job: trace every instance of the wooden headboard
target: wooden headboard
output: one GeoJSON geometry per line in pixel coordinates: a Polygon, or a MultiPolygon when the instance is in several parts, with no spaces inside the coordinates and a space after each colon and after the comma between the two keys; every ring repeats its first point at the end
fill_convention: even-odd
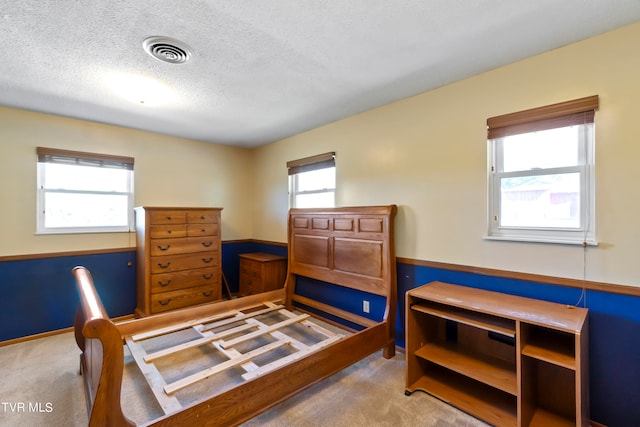
{"type": "MultiPolygon", "coordinates": [[[[387,206],[370,206],[321,209],[291,209],[289,213],[288,226],[289,258],[287,284],[287,300],[307,304],[311,302],[295,293],[297,275],[385,297],[387,305],[384,320],[390,322],[393,329],[396,299],[396,277],[394,239],[394,218],[397,211],[396,204],[387,206]]],[[[347,320],[357,320],[366,326],[372,323],[365,319],[355,318],[347,314],[347,320]]],[[[330,313],[345,317],[345,313],[330,313]]]]}

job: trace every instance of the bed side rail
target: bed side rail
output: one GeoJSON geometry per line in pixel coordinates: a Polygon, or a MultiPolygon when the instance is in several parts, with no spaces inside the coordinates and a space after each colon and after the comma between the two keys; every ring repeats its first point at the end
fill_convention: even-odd
{"type": "Polygon", "coordinates": [[[133,422],[123,415],[120,403],[121,390],[124,361],[123,340],[117,328],[109,318],[96,290],[89,270],[81,266],[72,269],[79,295],[80,303],[76,316],[74,325],[76,341],[82,352],[80,357],[81,373],[84,377],[85,389],[89,419],[89,426],[134,426],[133,422]]]}

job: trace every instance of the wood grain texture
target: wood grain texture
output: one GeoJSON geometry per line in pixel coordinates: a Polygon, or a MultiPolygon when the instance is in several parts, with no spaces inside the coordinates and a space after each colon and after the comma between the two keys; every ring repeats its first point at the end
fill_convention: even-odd
{"type": "MultiPolygon", "coordinates": [[[[163,331],[191,327],[194,319],[205,318],[224,319],[239,311],[250,311],[279,304],[291,307],[295,296],[296,277],[305,270],[314,279],[356,289],[371,291],[385,297],[385,309],[382,322],[373,321],[319,302],[303,300],[318,309],[362,324],[365,328],[358,332],[331,340],[300,358],[292,358],[290,363],[250,379],[227,391],[212,390],[196,402],[178,411],[151,421],[148,425],[237,425],[317,382],[337,372],[380,349],[385,357],[392,357],[395,350],[393,334],[395,323],[396,294],[393,222],[397,207],[365,207],[312,210],[298,210],[289,214],[289,253],[296,253],[294,261],[290,260],[285,288],[240,298],[169,311],[115,324],[107,317],[87,269],[80,267],[73,269],[82,303],[75,323],[77,344],[82,351],[87,400],[90,414],[89,426],[118,426],[132,424],[122,414],[120,402],[123,362],[123,341],[132,337],[153,336],[158,329],[163,331]],[[365,248],[358,253],[365,259],[346,258],[337,262],[340,270],[335,269],[335,237],[350,242],[348,247],[365,248]],[[297,248],[296,234],[300,228],[303,243],[297,248]],[[307,241],[327,242],[320,249],[307,241]],[[374,267],[366,266],[368,260],[374,267]]],[[[204,213],[186,209],[186,217],[192,221],[209,221],[204,213]]],[[[174,221],[176,212],[159,217],[155,221],[174,221]]],[[[278,329],[267,333],[281,334],[278,329]]],[[[318,328],[306,327],[316,333],[318,328]]],[[[306,315],[300,321],[307,322],[306,315]]]]}
{"type": "Polygon", "coordinates": [[[433,282],[407,292],[406,297],[406,393],[421,390],[427,392],[494,425],[503,426],[543,426],[589,425],[588,388],[588,310],[565,305],[439,282],[433,282]]]}

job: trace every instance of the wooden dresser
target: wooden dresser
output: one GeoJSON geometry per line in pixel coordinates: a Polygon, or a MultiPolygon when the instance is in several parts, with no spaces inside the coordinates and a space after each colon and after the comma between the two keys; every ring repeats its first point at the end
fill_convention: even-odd
{"type": "Polygon", "coordinates": [[[136,316],[143,316],[221,299],[221,208],[181,207],[139,207],[135,209],[136,219],[137,261],[137,301],[136,316]]]}
{"type": "Polygon", "coordinates": [[[240,296],[245,296],[277,289],[282,287],[286,278],[287,264],[287,259],[286,257],[265,253],[248,253],[239,255],[240,260],[239,293],[240,296]]]}

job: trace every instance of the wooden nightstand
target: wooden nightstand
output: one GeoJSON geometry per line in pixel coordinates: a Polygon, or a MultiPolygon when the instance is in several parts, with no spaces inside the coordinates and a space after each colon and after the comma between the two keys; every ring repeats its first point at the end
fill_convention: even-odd
{"type": "Polygon", "coordinates": [[[287,257],[264,253],[247,253],[245,254],[240,254],[239,295],[244,296],[250,295],[277,289],[282,287],[286,278],[287,264],[287,257]]]}

